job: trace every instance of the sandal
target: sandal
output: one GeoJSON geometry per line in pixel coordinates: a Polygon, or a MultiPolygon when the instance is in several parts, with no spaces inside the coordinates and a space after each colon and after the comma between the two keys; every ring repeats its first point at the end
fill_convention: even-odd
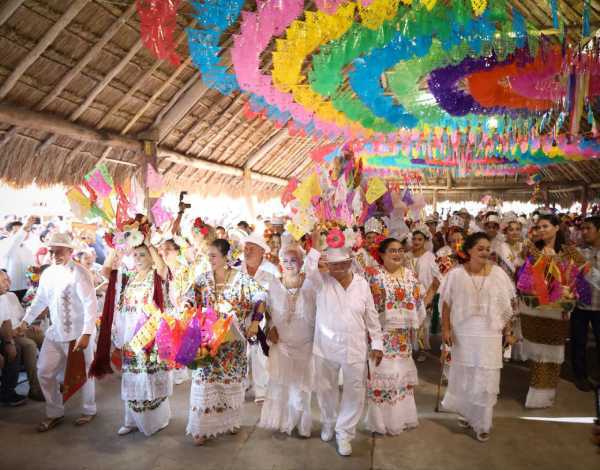
{"type": "Polygon", "coordinates": [[[206,443],[207,439],[206,437],[201,436],[197,436],[192,438],[195,446],[202,446],[206,443]]]}
{"type": "Polygon", "coordinates": [[[462,429],[467,429],[471,427],[468,421],[465,419],[461,417],[462,418],[458,418],[458,423],[459,427],[464,428],[462,429]]]}
{"type": "Polygon", "coordinates": [[[487,442],[489,439],[491,434],[484,432],[481,433],[476,433],[476,439],[480,442],[487,442]]]}
{"type": "Polygon", "coordinates": [[[50,430],[58,425],[64,420],[64,416],[60,416],[62,417],[52,418],[48,418],[43,421],[38,425],[37,430],[39,432],[46,432],[50,430]]]}
{"type": "Polygon", "coordinates": [[[83,414],[78,418],[76,419],[74,423],[76,426],[80,426],[88,424],[97,416],[95,414],[91,415],[87,415],[83,414]]]}

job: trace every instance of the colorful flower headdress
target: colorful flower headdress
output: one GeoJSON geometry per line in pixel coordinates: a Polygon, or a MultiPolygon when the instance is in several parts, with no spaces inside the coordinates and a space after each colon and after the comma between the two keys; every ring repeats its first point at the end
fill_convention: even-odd
{"type": "Polygon", "coordinates": [[[105,239],[107,245],[114,249],[121,251],[127,251],[139,247],[144,243],[145,237],[152,232],[152,225],[148,218],[141,214],[137,214],[135,218],[125,221],[122,225],[122,230],[116,229],[112,232],[107,232],[105,239]]]}

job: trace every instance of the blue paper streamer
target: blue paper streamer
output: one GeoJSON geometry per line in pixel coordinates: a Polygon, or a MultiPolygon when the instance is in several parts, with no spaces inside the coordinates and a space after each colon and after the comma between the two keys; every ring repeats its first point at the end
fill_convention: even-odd
{"type": "Polygon", "coordinates": [[[522,14],[514,7],[512,8],[513,22],[513,31],[516,36],[517,47],[520,48],[524,47],[527,41],[527,32],[525,20],[522,14]]]}
{"type": "Polygon", "coordinates": [[[553,26],[554,29],[559,29],[558,9],[557,4],[558,0],[550,0],[552,14],[553,26]]]}
{"type": "Polygon", "coordinates": [[[584,0],[584,4],[582,20],[582,36],[587,38],[590,34],[590,0],[584,0]]]}

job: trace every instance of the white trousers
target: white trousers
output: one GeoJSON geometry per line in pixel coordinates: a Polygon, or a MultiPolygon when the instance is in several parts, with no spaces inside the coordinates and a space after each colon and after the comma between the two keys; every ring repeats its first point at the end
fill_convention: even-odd
{"type": "Polygon", "coordinates": [[[366,362],[350,364],[345,363],[341,364],[316,356],[315,361],[315,381],[317,397],[320,410],[322,426],[335,426],[335,430],[337,439],[350,441],[355,437],[356,427],[359,422],[363,412],[366,392],[366,362]],[[343,374],[343,385],[341,403],[339,397],[339,388],[338,383],[340,369],[343,374]]]}
{"type": "Polygon", "coordinates": [[[267,358],[263,353],[260,344],[255,344],[253,345],[249,345],[248,350],[250,372],[255,399],[263,399],[266,397],[269,379],[267,360],[267,358]]]}
{"type": "MultiPolygon", "coordinates": [[[[69,346],[69,342],[58,342],[46,337],[43,342],[41,350],[38,358],[37,369],[38,377],[42,392],[46,401],[46,413],[48,418],[56,418],[64,415],[64,407],[62,395],[60,391],[60,382],[65,373],[68,352],[69,346]]],[[[86,415],[93,415],[97,413],[95,397],[95,380],[88,378],[83,386],[78,393],[82,393],[83,403],[82,413],[86,415]]],[[[88,371],[94,356],[94,352],[96,345],[94,337],[92,335],[88,346],[84,351],[86,369],[88,371]]]]}

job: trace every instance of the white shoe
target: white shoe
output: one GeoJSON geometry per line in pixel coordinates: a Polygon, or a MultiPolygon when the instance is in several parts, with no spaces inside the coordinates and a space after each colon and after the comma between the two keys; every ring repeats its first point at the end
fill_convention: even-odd
{"type": "Polygon", "coordinates": [[[352,453],[352,449],[351,445],[349,441],[345,440],[338,439],[337,442],[338,449],[338,453],[342,456],[350,456],[352,453]]]}
{"type": "Polygon", "coordinates": [[[333,439],[334,431],[333,426],[323,424],[325,425],[322,425],[321,435],[321,439],[326,442],[330,441],[333,439]]]}
{"type": "Polygon", "coordinates": [[[118,431],[117,433],[119,436],[123,436],[135,431],[136,428],[132,427],[125,426],[121,426],[118,431]]]}

